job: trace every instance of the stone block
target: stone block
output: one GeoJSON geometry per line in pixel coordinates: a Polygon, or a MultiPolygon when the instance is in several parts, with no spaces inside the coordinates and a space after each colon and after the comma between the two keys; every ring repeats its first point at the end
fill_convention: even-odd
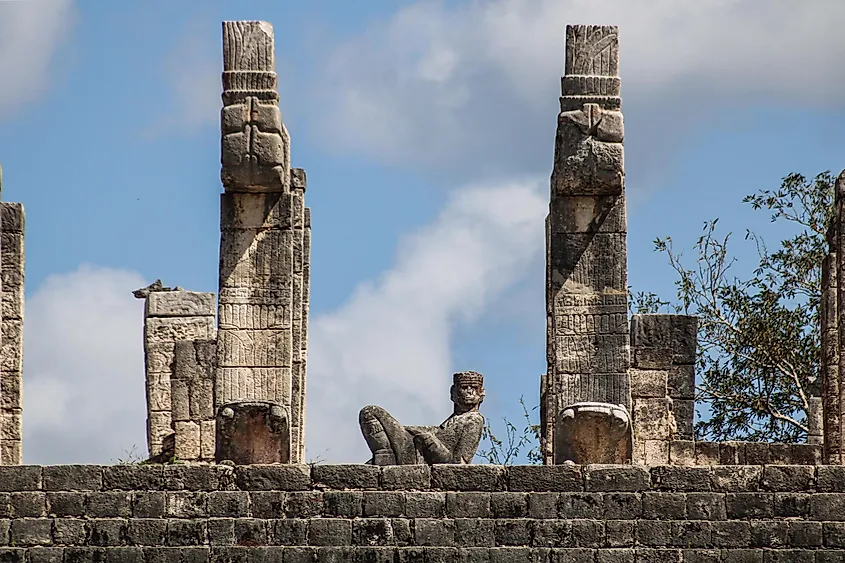
{"type": "Polygon", "coordinates": [[[462,492],[460,493],[447,493],[446,504],[447,517],[452,518],[489,518],[491,515],[491,493],[475,492],[462,492]]]}
{"type": "Polygon", "coordinates": [[[751,534],[749,522],[738,521],[711,522],[711,540],[713,547],[749,547],[751,544],[751,534]]]}
{"type": "Polygon", "coordinates": [[[695,397],[695,364],[673,364],[667,370],[667,389],[669,397],[676,399],[693,400],[695,397]]]}
{"type": "Polygon", "coordinates": [[[17,465],[13,466],[0,466],[0,491],[21,491],[40,490],[42,482],[42,467],[33,465],[17,465]]]}
{"type": "Polygon", "coordinates": [[[669,442],[670,456],[670,464],[678,466],[695,466],[695,442],[691,440],[674,440],[669,442]]]}
{"type": "Polygon", "coordinates": [[[568,465],[520,466],[510,466],[507,471],[508,491],[524,491],[528,492],[535,491],[567,492],[584,490],[584,479],[581,466],[568,465]]]}
{"type": "Polygon", "coordinates": [[[694,428],[695,404],[693,400],[670,399],[672,402],[672,417],[674,421],[674,429],[673,438],[681,440],[694,440],[694,428]]]}
{"type": "Polygon", "coordinates": [[[250,466],[240,466],[236,468],[235,475],[238,488],[242,490],[269,490],[302,491],[308,490],[311,483],[311,468],[307,465],[254,465],[250,466]]]}
{"type": "Polygon", "coordinates": [[[214,328],[207,318],[203,317],[150,317],[145,320],[145,339],[151,343],[164,342],[173,342],[189,340],[207,340],[214,337],[214,328]]]}
{"type": "Polygon", "coordinates": [[[133,519],[128,519],[127,530],[127,540],[132,544],[136,545],[151,546],[164,545],[166,538],[167,521],[162,519],[133,519]]]}
{"type": "MultiPolygon", "coordinates": [[[[390,520],[382,518],[364,518],[352,520],[352,543],[357,546],[391,546],[394,542],[392,525],[390,520]]],[[[363,555],[361,547],[355,550],[357,556],[363,555]]]]}
{"type": "Polygon", "coordinates": [[[722,442],[719,447],[720,457],[720,463],[723,465],[746,465],[745,446],[745,442],[722,442]]]}
{"type": "Polygon", "coordinates": [[[51,544],[52,540],[52,519],[46,518],[23,518],[12,520],[10,528],[10,543],[15,546],[37,546],[41,545],[46,546],[51,544]]]}
{"type": "Polygon", "coordinates": [[[686,518],[686,500],[683,494],[664,492],[645,492],[642,497],[643,509],[643,518],[653,520],[661,520],[682,519],[686,518]]]}
{"type": "Polygon", "coordinates": [[[45,494],[41,492],[30,491],[24,492],[11,493],[9,500],[10,517],[14,518],[38,518],[46,516],[46,499],[45,494]]]}
{"type": "Polygon", "coordinates": [[[272,521],[269,528],[270,534],[270,540],[273,544],[294,546],[306,544],[308,532],[308,519],[303,519],[287,518],[272,521]]]}
{"type": "Polygon", "coordinates": [[[212,316],[216,315],[216,295],[212,293],[185,291],[154,291],[149,294],[145,302],[145,317],[179,317],[212,316]]]}
{"type": "Polygon", "coordinates": [[[329,465],[315,464],[311,470],[311,479],[315,485],[335,489],[379,489],[380,468],[378,466],[359,464],[329,465]]]}
{"type": "Polygon", "coordinates": [[[207,499],[206,493],[202,492],[167,492],[165,499],[165,515],[170,518],[203,518],[208,516],[207,499]]]}
{"type": "Polygon", "coordinates": [[[117,517],[128,518],[132,512],[131,506],[132,502],[132,497],[131,493],[124,491],[103,491],[101,492],[91,492],[86,494],[85,504],[86,508],[86,513],[89,517],[98,518],[106,518],[117,517]]]}
{"type": "Polygon", "coordinates": [[[659,521],[643,520],[638,522],[637,531],[637,544],[651,547],[660,546],[669,546],[673,544],[672,526],[674,522],[666,521],[659,521]]]}
{"type": "Polygon", "coordinates": [[[603,495],[604,505],[604,511],[602,518],[608,520],[633,520],[640,517],[642,513],[641,495],[634,493],[614,492],[616,493],[606,493],[603,495]]]}
{"type": "Polygon", "coordinates": [[[160,491],[148,491],[144,492],[134,492],[133,516],[137,518],[163,518],[165,513],[165,504],[166,502],[165,493],[160,491]]]}
{"type": "Polygon", "coordinates": [[[819,492],[845,492],[845,466],[833,465],[821,465],[815,468],[816,472],[815,476],[816,488],[819,492]]]}
{"type": "Polygon", "coordinates": [[[464,465],[438,464],[431,467],[431,480],[432,488],[453,491],[505,491],[505,467],[493,465],[464,465]]]}
{"type": "Polygon", "coordinates": [[[747,442],[745,446],[746,456],[746,463],[749,465],[767,465],[770,461],[770,444],[762,442],[747,442]]]}
{"type": "Polygon", "coordinates": [[[672,324],[672,347],[674,351],[673,363],[678,364],[694,364],[696,359],[697,346],[698,318],[695,316],[677,315],[673,315],[672,324]]]}
{"type": "Polygon", "coordinates": [[[78,492],[46,492],[47,515],[62,517],[63,516],[83,516],[85,512],[84,504],[85,498],[84,493],[78,492]]]}
{"type": "Polygon", "coordinates": [[[191,421],[174,421],[175,439],[175,458],[183,460],[196,460],[200,458],[201,449],[200,444],[200,427],[198,423],[191,421]]]}
{"type": "Polygon", "coordinates": [[[367,491],[363,493],[363,516],[368,517],[392,517],[404,515],[405,510],[405,497],[403,492],[367,491]]]}
{"type": "Polygon", "coordinates": [[[771,465],[765,467],[763,471],[761,483],[763,489],[772,491],[783,492],[790,492],[811,490],[814,484],[815,467],[809,466],[775,466],[771,465]]]}
{"type": "Polygon", "coordinates": [[[706,521],[685,521],[683,522],[674,522],[672,528],[673,546],[678,547],[690,548],[697,547],[710,547],[711,543],[711,523],[706,521]]]}
{"type": "Polygon", "coordinates": [[[22,381],[21,372],[17,371],[13,372],[5,372],[0,369],[0,387],[4,391],[0,396],[0,409],[8,410],[9,409],[18,409],[22,408],[21,387],[22,381]]]}
{"type": "Polygon", "coordinates": [[[213,460],[215,455],[216,421],[212,419],[213,420],[204,420],[200,421],[200,458],[207,460],[213,460]]]}
{"type": "Polygon", "coordinates": [[[719,465],[721,461],[720,442],[695,441],[695,461],[696,465],[705,466],[712,466],[719,465]]]}
{"type": "MultiPolygon", "coordinates": [[[[359,491],[326,491],[324,494],[324,512],[326,516],[336,517],[355,518],[363,515],[364,497],[365,492],[359,491]]],[[[401,509],[400,513],[404,513],[405,504],[403,495],[401,502],[401,509]]],[[[367,492],[368,495],[379,494],[367,492]]]]}
{"type": "Polygon", "coordinates": [[[318,546],[343,545],[351,545],[352,541],[352,521],[345,519],[325,518],[309,519],[308,530],[308,544],[318,546]]]}
{"type": "Polygon", "coordinates": [[[499,519],[494,521],[494,535],[496,545],[503,546],[526,546],[531,544],[531,522],[526,519],[499,519]]]}
{"type": "Polygon", "coordinates": [[[687,518],[691,520],[724,520],[726,517],[725,502],[725,497],[723,493],[686,493],[686,502],[687,518]]]}
{"type": "Polygon", "coordinates": [[[23,204],[14,202],[0,202],[0,229],[5,233],[24,233],[25,229],[25,216],[23,204]]]}
{"type": "Polygon", "coordinates": [[[455,527],[454,520],[418,518],[414,524],[416,545],[421,546],[442,546],[446,547],[455,545],[455,527]]]}
{"type": "Polygon", "coordinates": [[[811,496],[810,503],[810,518],[817,521],[845,521],[845,495],[834,493],[817,493],[811,496]]]}
{"type": "Polygon", "coordinates": [[[528,506],[528,493],[515,492],[490,493],[490,507],[491,513],[494,518],[522,518],[527,516],[528,506]]]}
{"type": "Polygon", "coordinates": [[[672,414],[672,399],[664,397],[660,399],[646,399],[636,398],[632,400],[632,414],[635,440],[659,440],[668,441],[675,431],[674,418],[672,414]]]}
{"type": "Polygon", "coordinates": [[[773,495],[769,493],[763,493],[741,492],[739,493],[727,493],[725,498],[726,514],[729,519],[762,518],[771,518],[774,513],[773,495]]]}
{"type": "Polygon", "coordinates": [[[424,490],[429,488],[431,484],[431,471],[429,465],[398,465],[396,466],[385,466],[381,468],[380,484],[382,489],[395,490],[399,489],[406,490],[424,490]]]}
{"type": "Polygon", "coordinates": [[[324,502],[324,493],[317,491],[296,491],[285,494],[285,501],[284,512],[287,517],[307,518],[317,517],[325,513],[324,502]]]}
{"type": "Polygon", "coordinates": [[[405,494],[405,501],[406,505],[405,510],[406,516],[413,518],[440,518],[445,517],[446,505],[446,494],[442,492],[409,492],[405,494]]]}
{"type": "Polygon", "coordinates": [[[102,487],[102,467],[94,465],[59,465],[57,466],[44,466],[42,469],[43,489],[47,491],[99,491],[102,487]]]}
{"type": "Polygon", "coordinates": [[[667,386],[668,374],[668,370],[648,370],[633,368],[628,371],[631,381],[631,395],[635,398],[666,398],[668,389],[667,386]]]}
{"type": "Polygon", "coordinates": [[[459,518],[455,520],[455,537],[456,545],[460,547],[492,547],[496,545],[496,521],[489,519],[465,518],[459,518]]]}
{"type": "Polygon", "coordinates": [[[160,490],[163,486],[163,480],[164,474],[163,467],[159,465],[121,465],[107,466],[103,467],[103,489],[108,490],[118,489],[121,490],[160,490]]]}
{"type": "Polygon", "coordinates": [[[665,465],[669,463],[669,442],[664,440],[643,440],[643,456],[645,464],[649,466],[661,465],[665,465]]]}
{"type": "Polygon", "coordinates": [[[791,518],[808,518],[810,504],[809,502],[810,494],[806,493],[774,493],[774,513],[776,517],[791,518]]]}
{"type": "Polygon", "coordinates": [[[652,482],[655,488],[662,490],[677,490],[701,492],[705,492],[710,491],[710,479],[711,469],[708,467],[683,467],[660,466],[651,468],[652,482]]]}
{"type": "Polygon", "coordinates": [[[604,495],[600,493],[561,493],[558,498],[558,504],[557,508],[558,516],[562,518],[593,518],[595,519],[603,517],[604,511],[604,495]]]}
{"type": "Polygon", "coordinates": [[[639,347],[631,347],[631,366],[639,369],[656,370],[662,370],[669,369],[672,365],[673,351],[669,348],[639,347]]]}
{"type": "Polygon", "coordinates": [[[195,546],[206,544],[207,532],[207,522],[203,520],[193,520],[169,519],[167,529],[167,545],[176,547],[179,546],[195,546]]]}
{"type": "Polygon", "coordinates": [[[554,518],[558,518],[558,502],[560,499],[560,493],[528,493],[528,517],[537,519],[554,518]]]}
{"type": "Polygon", "coordinates": [[[642,466],[628,465],[589,465],[584,468],[584,486],[586,491],[643,491],[651,488],[651,479],[649,471],[642,466]]]}
{"type": "Polygon", "coordinates": [[[554,204],[550,206],[549,221],[549,232],[557,234],[564,233],[627,233],[627,225],[624,194],[620,195],[594,196],[561,196],[557,197],[554,204]]]}

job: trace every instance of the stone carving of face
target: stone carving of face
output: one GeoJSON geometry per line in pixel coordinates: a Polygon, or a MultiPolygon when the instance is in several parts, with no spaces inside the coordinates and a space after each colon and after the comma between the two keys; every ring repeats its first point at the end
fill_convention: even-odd
{"type": "Polygon", "coordinates": [[[452,385],[451,390],[451,399],[457,406],[465,410],[470,410],[476,408],[480,405],[484,398],[485,393],[482,385],[474,382],[466,381],[459,381],[452,385]]]}

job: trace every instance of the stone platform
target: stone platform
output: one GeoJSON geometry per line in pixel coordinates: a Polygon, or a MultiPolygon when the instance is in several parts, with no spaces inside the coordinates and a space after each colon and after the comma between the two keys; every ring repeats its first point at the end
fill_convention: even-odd
{"type": "Polygon", "coordinates": [[[523,562],[551,563],[694,562],[845,562],[845,467],[839,466],[529,466],[434,466],[296,465],[248,466],[124,465],[120,466],[12,466],[0,468],[0,561],[28,563],[102,561],[150,563],[227,562],[523,562]]]}

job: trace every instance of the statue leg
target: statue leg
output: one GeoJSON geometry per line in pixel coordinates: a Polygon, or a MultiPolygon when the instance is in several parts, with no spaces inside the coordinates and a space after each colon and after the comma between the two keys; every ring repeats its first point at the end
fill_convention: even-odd
{"type": "Polygon", "coordinates": [[[373,464],[377,465],[412,464],[416,463],[416,451],[412,437],[398,421],[385,410],[379,407],[371,405],[363,408],[359,414],[359,423],[368,446],[373,453],[373,464]]]}

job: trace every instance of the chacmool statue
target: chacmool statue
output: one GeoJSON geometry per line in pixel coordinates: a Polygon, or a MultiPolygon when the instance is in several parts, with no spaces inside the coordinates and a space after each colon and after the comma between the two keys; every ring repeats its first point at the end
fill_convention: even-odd
{"type": "Polygon", "coordinates": [[[450,392],[454,407],[453,414],[438,426],[403,426],[385,410],[377,406],[366,406],[359,413],[359,425],[373,456],[367,463],[377,465],[454,464],[467,464],[471,463],[480,442],[484,426],[484,419],[478,409],[485,396],[482,374],[471,371],[454,373],[450,392]]]}

